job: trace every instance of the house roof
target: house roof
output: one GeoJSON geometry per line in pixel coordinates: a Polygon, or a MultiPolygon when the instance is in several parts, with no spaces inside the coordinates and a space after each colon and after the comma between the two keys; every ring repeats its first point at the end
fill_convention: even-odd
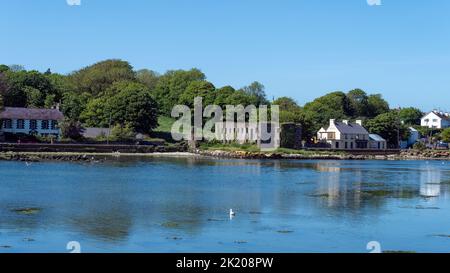
{"type": "Polygon", "coordinates": [[[348,124],[341,122],[335,122],[335,125],[338,130],[342,133],[347,134],[368,134],[368,132],[365,128],[360,125],[356,123],[351,123],[349,122],[348,124]]]}
{"type": "Polygon", "coordinates": [[[422,118],[423,119],[429,115],[431,114],[435,114],[438,117],[444,120],[446,120],[450,121],[450,117],[440,113],[440,112],[435,111],[431,111],[422,118]]]}
{"type": "Polygon", "coordinates": [[[33,120],[31,119],[40,120],[64,120],[64,115],[57,109],[47,109],[27,108],[9,107],[5,107],[3,111],[0,114],[0,119],[18,119],[33,120]]]}
{"type": "Polygon", "coordinates": [[[369,134],[369,135],[370,140],[377,141],[381,141],[379,142],[386,141],[385,139],[380,136],[376,134],[369,134]]]}

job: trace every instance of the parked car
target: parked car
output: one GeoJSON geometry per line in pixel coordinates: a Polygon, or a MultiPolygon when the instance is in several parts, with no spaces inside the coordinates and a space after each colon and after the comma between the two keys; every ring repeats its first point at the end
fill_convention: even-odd
{"type": "Polygon", "coordinates": [[[449,144],[444,142],[439,142],[436,147],[436,149],[449,149],[449,144]]]}

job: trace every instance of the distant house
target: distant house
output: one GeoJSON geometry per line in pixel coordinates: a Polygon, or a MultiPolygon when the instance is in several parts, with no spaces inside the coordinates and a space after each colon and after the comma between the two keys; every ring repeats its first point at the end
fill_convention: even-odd
{"type": "Polygon", "coordinates": [[[369,148],[372,149],[382,150],[387,149],[387,141],[383,138],[380,136],[376,134],[369,134],[369,148]]]}
{"type": "Polygon", "coordinates": [[[58,123],[64,119],[63,114],[57,109],[43,109],[27,108],[5,107],[4,109],[0,114],[1,124],[0,131],[3,133],[22,134],[44,136],[54,136],[59,138],[61,134],[58,123]]]}
{"type": "Polygon", "coordinates": [[[442,129],[450,127],[450,115],[449,113],[445,113],[434,110],[425,115],[421,120],[421,126],[430,128],[431,129],[442,129]]]}
{"type": "Polygon", "coordinates": [[[378,135],[370,135],[368,131],[362,126],[362,121],[358,120],[354,123],[349,122],[348,120],[344,120],[341,122],[336,121],[335,119],[331,119],[328,128],[322,128],[318,131],[317,136],[319,141],[327,143],[330,148],[335,149],[353,150],[356,149],[386,149],[386,141],[378,135]]]}
{"type": "Polygon", "coordinates": [[[412,127],[409,127],[409,132],[410,132],[408,140],[408,143],[407,143],[409,147],[413,145],[417,142],[419,141],[420,137],[420,132],[416,129],[412,127]]]}
{"type": "Polygon", "coordinates": [[[274,148],[280,147],[280,132],[281,130],[279,126],[272,125],[272,123],[265,123],[268,127],[267,132],[268,135],[262,136],[260,128],[260,123],[256,122],[233,122],[229,123],[225,122],[216,122],[215,125],[215,138],[222,141],[227,142],[231,142],[235,141],[241,144],[248,143],[257,143],[261,146],[267,145],[268,148],[272,148],[269,141],[264,141],[264,139],[273,139],[274,148]]]}

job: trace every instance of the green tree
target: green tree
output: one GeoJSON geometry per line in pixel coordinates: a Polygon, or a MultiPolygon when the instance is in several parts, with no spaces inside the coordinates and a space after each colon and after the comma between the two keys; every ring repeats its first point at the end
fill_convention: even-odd
{"type": "Polygon", "coordinates": [[[399,115],[400,119],[404,124],[412,126],[413,125],[420,125],[421,118],[423,117],[423,112],[419,109],[411,107],[407,108],[403,108],[399,110],[399,115]]]}
{"type": "Polygon", "coordinates": [[[135,139],[135,134],[131,125],[127,123],[125,125],[117,124],[112,128],[111,132],[111,136],[113,140],[118,141],[125,141],[127,142],[132,140],[135,139]]]}
{"type": "Polygon", "coordinates": [[[234,93],[236,91],[233,87],[229,86],[225,86],[216,90],[216,94],[214,102],[215,105],[218,105],[222,107],[222,108],[226,106],[227,105],[229,101],[229,97],[231,97],[234,93]]]}
{"type": "Polygon", "coordinates": [[[269,103],[266,97],[266,94],[264,85],[256,81],[247,86],[243,87],[242,89],[245,93],[254,98],[254,103],[256,106],[261,105],[265,105],[269,104],[269,103]]]}
{"type": "Polygon", "coordinates": [[[254,97],[249,95],[245,92],[241,90],[238,90],[236,91],[230,95],[226,101],[226,105],[241,105],[246,106],[251,105],[255,103],[255,99],[254,97]]]}
{"type": "Polygon", "coordinates": [[[347,95],[350,105],[350,112],[351,116],[356,118],[361,117],[366,117],[368,113],[368,97],[365,91],[364,91],[360,89],[355,89],[348,92],[347,95]]]}
{"type": "Polygon", "coordinates": [[[142,84],[134,82],[116,82],[105,93],[114,95],[107,95],[89,101],[85,109],[80,116],[83,121],[89,126],[98,127],[108,127],[109,123],[122,125],[129,124],[136,133],[149,133],[158,126],[157,117],[157,104],[151,95],[147,87],[142,84]]]}
{"type": "Polygon", "coordinates": [[[313,125],[313,130],[316,131],[322,127],[327,125],[330,119],[346,119],[352,116],[352,111],[349,99],[344,92],[333,92],[321,97],[316,99],[312,102],[308,103],[304,106],[304,110],[306,115],[311,118],[313,125]]]}
{"type": "Polygon", "coordinates": [[[192,69],[188,71],[182,70],[172,70],[167,72],[159,78],[158,82],[153,93],[163,115],[170,116],[173,106],[178,104],[179,98],[186,89],[191,82],[197,81],[201,81],[205,80],[205,76],[200,70],[196,69],[192,69]]]}
{"type": "Polygon", "coordinates": [[[390,108],[388,102],[384,100],[381,94],[376,94],[374,95],[369,95],[367,100],[368,102],[368,108],[367,117],[372,118],[382,114],[390,111],[390,108]]]}
{"type": "Polygon", "coordinates": [[[280,123],[293,123],[300,124],[302,128],[302,140],[310,141],[312,137],[315,133],[313,129],[312,119],[306,113],[292,98],[288,97],[281,97],[274,101],[272,105],[278,105],[280,110],[280,123]]]}
{"type": "Polygon", "coordinates": [[[148,90],[154,90],[158,82],[160,75],[156,72],[151,70],[145,69],[143,69],[136,72],[136,77],[139,82],[145,85],[150,89],[148,90]]]}
{"type": "Polygon", "coordinates": [[[441,137],[442,141],[447,142],[445,143],[450,143],[450,128],[446,128],[448,129],[444,129],[441,134],[441,137]]]}
{"type": "Polygon", "coordinates": [[[404,140],[408,138],[409,132],[406,126],[401,123],[399,118],[398,111],[390,111],[390,112],[382,114],[378,116],[373,119],[369,120],[365,123],[365,127],[367,128],[370,133],[377,134],[381,136],[386,139],[390,147],[395,147],[395,148],[399,146],[399,139],[404,140]]]}
{"type": "Polygon", "coordinates": [[[25,106],[32,108],[40,108],[44,106],[45,97],[44,96],[39,90],[33,87],[29,86],[25,86],[23,89],[27,97],[27,105],[25,106]]]}
{"type": "Polygon", "coordinates": [[[20,71],[16,72],[12,71],[7,71],[6,74],[8,85],[8,91],[4,94],[5,106],[22,107],[44,107],[45,96],[52,94],[57,95],[57,92],[48,78],[37,71],[20,71]]]}
{"type": "Polygon", "coordinates": [[[86,109],[88,102],[92,99],[92,95],[88,93],[84,93],[80,94],[73,92],[68,92],[63,95],[62,106],[61,104],[61,109],[64,115],[68,118],[72,120],[81,120],[81,113],[86,109]]]}
{"type": "Polygon", "coordinates": [[[2,64],[0,66],[0,73],[2,73],[6,72],[10,70],[9,66],[2,64]]]}
{"type": "Polygon", "coordinates": [[[60,125],[61,131],[63,138],[66,138],[74,140],[79,140],[83,138],[83,135],[84,129],[80,121],[69,120],[65,119],[60,125]]]}
{"type": "Polygon", "coordinates": [[[84,68],[69,75],[69,79],[74,87],[76,92],[81,93],[87,92],[95,96],[103,95],[105,90],[107,90],[113,83],[121,81],[135,80],[135,73],[132,67],[128,62],[120,60],[113,59],[99,62],[93,65],[84,68]]]}
{"type": "Polygon", "coordinates": [[[197,97],[202,97],[203,103],[204,106],[213,104],[216,96],[215,90],[215,86],[211,83],[206,81],[192,81],[188,86],[184,92],[180,95],[178,103],[182,105],[186,105],[192,108],[194,104],[194,99],[197,97]]]}
{"type": "MultiPolygon", "coordinates": [[[[109,126],[110,117],[112,118],[113,113],[109,104],[108,97],[104,96],[105,97],[101,97],[89,100],[86,106],[79,116],[80,120],[85,123],[86,126],[91,127],[100,127],[104,128],[109,126]]],[[[73,105],[64,104],[64,112],[68,114],[71,118],[76,120],[76,113],[80,110],[79,106],[76,100],[72,101],[73,105]],[[65,108],[70,107],[72,108],[65,108]]]]}

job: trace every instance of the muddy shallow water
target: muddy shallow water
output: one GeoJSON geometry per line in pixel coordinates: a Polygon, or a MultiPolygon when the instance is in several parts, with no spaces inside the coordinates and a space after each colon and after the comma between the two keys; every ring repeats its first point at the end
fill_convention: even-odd
{"type": "Polygon", "coordinates": [[[92,163],[48,162],[27,164],[23,162],[0,162],[0,252],[67,252],[67,242],[76,241],[80,243],[82,252],[368,252],[366,246],[369,241],[378,241],[384,251],[450,252],[450,163],[438,161],[372,161],[220,160],[201,158],[133,158],[121,157],[111,161],[92,163]],[[230,220],[229,209],[233,209],[237,215],[230,220]]]}

